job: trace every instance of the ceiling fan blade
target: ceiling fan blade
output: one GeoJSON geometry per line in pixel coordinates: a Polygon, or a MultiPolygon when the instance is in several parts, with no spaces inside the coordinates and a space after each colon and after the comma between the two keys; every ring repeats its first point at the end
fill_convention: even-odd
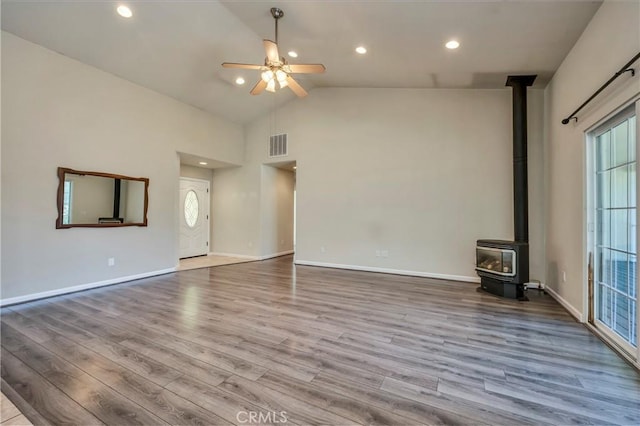
{"type": "Polygon", "coordinates": [[[280,63],[281,61],[278,50],[278,48],[276,43],[270,40],[265,39],[263,42],[266,54],[266,58],[267,57],[269,62],[280,63]]]}
{"type": "Polygon", "coordinates": [[[267,86],[267,82],[263,81],[265,80],[260,79],[250,92],[253,95],[257,95],[263,92],[264,90],[267,86]]]}
{"type": "Polygon", "coordinates": [[[289,64],[287,66],[291,73],[324,73],[326,69],[323,64],[289,64]]]}
{"type": "Polygon", "coordinates": [[[307,96],[307,93],[304,88],[297,83],[290,75],[288,75],[286,80],[288,84],[288,88],[289,86],[293,92],[299,97],[303,97],[307,96]]]}
{"type": "Polygon", "coordinates": [[[239,68],[244,69],[261,70],[266,67],[264,67],[264,65],[251,64],[233,63],[226,62],[221,65],[226,68],[239,68]]]}

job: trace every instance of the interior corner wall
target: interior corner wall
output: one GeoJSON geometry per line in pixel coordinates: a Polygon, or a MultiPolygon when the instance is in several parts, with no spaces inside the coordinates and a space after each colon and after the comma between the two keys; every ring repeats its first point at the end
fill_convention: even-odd
{"type": "Polygon", "coordinates": [[[176,266],[178,255],[178,184],[180,171],[177,151],[241,165],[244,155],[244,137],[242,127],[59,54],[6,32],[2,32],[2,213],[2,278],[1,295],[3,302],[38,295],[54,294],[68,288],[96,285],[171,270],[176,266]],[[57,178],[56,170],[58,166],[150,178],[148,227],[94,228],[55,229],[57,178]],[[115,257],[115,267],[106,266],[108,257],[115,257]]]}
{"type": "MultiPolygon", "coordinates": [[[[247,126],[245,165],[241,168],[258,173],[262,164],[269,164],[267,145],[271,134],[288,133],[289,160],[297,160],[296,186],[297,198],[296,261],[314,264],[401,272],[475,281],[475,241],[480,238],[513,239],[511,92],[509,88],[495,90],[401,89],[356,89],[318,88],[301,100],[295,100],[247,126]]],[[[532,277],[542,277],[544,273],[542,174],[542,125],[543,92],[530,89],[529,116],[534,118],[529,125],[529,173],[530,207],[536,211],[530,218],[532,253],[532,277]]]]}
{"type": "Polygon", "coordinates": [[[261,228],[261,256],[270,256],[293,251],[294,196],[295,178],[293,172],[262,164],[261,195],[261,206],[260,210],[261,228]]]}
{"type": "Polygon", "coordinates": [[[537,281],[544,283],[546,277],[545,246],[546,227],[545,222],[544,149],[544,108],[545,102],[544,91],[539,89],[529,89],[527,94],[528,138],[528,154],[529,222],[529,241],[530,281],[537,281]]]}
{"type": "MultiPolygon", "coordinates": [[[[546,241],[547,285],[575,312],[585,317],[587,274],[586,233],[586,131],[640,93],[640,72],[634,78],[627,74],[622,76],[578,114],[578,121],[563,126],[560,122],[581,104],[640,50],[640,2],[634,1],[624,2],[606,1],[601,6],[546,88],[545,134],[546,216],[546,241]],[[566,283],[562,278],[566,271],[566,283]]],[[[634,67],[639,71],[637,62],[634,67]]]]}

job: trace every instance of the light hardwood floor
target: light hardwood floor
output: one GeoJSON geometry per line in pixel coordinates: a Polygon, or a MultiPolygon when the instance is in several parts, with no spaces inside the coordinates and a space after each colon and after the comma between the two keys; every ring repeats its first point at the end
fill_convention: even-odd
{"type": "Polygon", "coordinates": [[[252,419],[274,424],[386,424],[401,425],[424,424],[506,425],[527,424],[640,424],[640,376],[633,369],[571,317],[551,298],[536,291],[529,291],[530,303],[506,300],[476,291],[477,285],[420,278],[297,266],[289,256],[270,260],[186,271],[3,309],[2,318],[2,386],[35,424],[251,424],[252,419]]]}
{"type": "Polygon", "coordinates": [[[189,258],[181,259],[177,268],[178,271],[183,271],[187,270],[205,268],[217,266],[241,263],[255,261],[255,259],[241,258],[229,256],[211,255],[204,256],[201,256],[189,258]]]}
{"type": "Polygon", "coordinates": [[[28,426],[33,425],[8,398],[4,393],[0,393],[0,425],[5,426],[28,426]]]}

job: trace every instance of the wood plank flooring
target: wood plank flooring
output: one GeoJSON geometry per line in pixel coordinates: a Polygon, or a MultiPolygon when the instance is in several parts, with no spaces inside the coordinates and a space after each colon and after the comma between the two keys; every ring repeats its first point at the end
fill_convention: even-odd
{"type": "Polygon", "coordinates": [[[33,424],[187,425],[250,424],[325,425],[380,424],[399,425],[640,424],[640,375],[572,318],[551,298],[536,291],[529,291],[530,303],[505,300],[477,291],[474,284],[293,265],[291,255],[271,260],[185,271],[130,283],[53,298],[3,309],[1,317],[2,389],[33,424]]]}
{"type": "Polygon", "coordinates": [[[241,258],[229,256],[215,255],[207,255],[189,258],[181,259],[177,268],[178,271],[182,271],[203,268],[225,265],[249,262],[255,261],[255,259],[247,258],[241,258]]]}

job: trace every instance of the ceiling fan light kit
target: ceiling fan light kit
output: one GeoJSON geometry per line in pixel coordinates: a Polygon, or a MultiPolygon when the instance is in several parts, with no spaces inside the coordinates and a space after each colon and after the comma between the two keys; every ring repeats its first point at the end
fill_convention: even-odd
{"type": "Polygon", "coordinates": [[[280,56],[278,48],[278,20],[284,16],[284,12],[279,8],[274,7],[270,9],[272,15],[275,21],[275,42],[264,38],[263,43],[266,54],[264,65],[251,64],[231,63],[226,62],[221,65],[226,68],[234,68],[258,70],[262,71],[260,79],[250,92],[253,95],[258,95],[264,91],[275,92],[278,85],[280,89],[288,87],[299,97],[303,97],[308,94],[290,74],[304,73],[309,74],[318,73],[322,73],[326,70],[323,64],[289,64],[284,57],[280,56]]]}

